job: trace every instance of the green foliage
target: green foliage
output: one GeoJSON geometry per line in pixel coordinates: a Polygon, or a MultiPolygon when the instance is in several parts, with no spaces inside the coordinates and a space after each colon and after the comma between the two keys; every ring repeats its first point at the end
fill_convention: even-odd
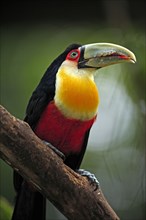
{"type": "Polygon", "coordinates": [[[12,207],[6,199],[2,197],[0,197],[0,219],[3,220],[10,220],[12,215],[12,209],[13,211],[12,207]]]}

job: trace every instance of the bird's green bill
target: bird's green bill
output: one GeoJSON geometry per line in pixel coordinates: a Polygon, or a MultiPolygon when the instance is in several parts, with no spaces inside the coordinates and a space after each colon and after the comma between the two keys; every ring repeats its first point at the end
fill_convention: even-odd
{"type": "Polygon", "coordinates": [[[80,50],[82,55],[80,60],[79,61],[79,65],[78,63],[79,68],[99,68],[114,64],[126,62],[136,63],[136,58],[133,52],[132,52],[126,48],[119,45],[108,43],[93,43],[95,44],[90,44],[82,46],[81,46],[80,50]]]}

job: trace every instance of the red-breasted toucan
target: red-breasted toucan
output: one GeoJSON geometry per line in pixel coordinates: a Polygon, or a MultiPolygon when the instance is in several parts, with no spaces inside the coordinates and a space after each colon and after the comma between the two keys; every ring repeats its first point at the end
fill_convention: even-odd
{"type": "MultiPolygon", "coordinates": [[[[90,130],[96,118],[99,101],[99,96],[97,87],[94,80],[94,77],[98,69],[110,65],[125,62],[130,62],[134,63],[136,59],[133,53],[124,47],[115,44],[107,43],[94,43],[89,45],[72,44],[51,63],[34,92],[32,94],[27,107],[25,120],[31,127],[37,136],[43,140],[52,144],[57,149],[65,155],[65,164],[75,170],[79,169],[82,160],[86,149],[90,130]]],[[[35,191],[21,176],[15,173],[14,178],[14,185],[17,192],[16,202],[12,219],[15,220],[37,220],[35,219],[44,220],[45,218],[45,198],[40,193],[35,191]]],[[[84,175],[87,172],[78,172],[84,175]]]]}

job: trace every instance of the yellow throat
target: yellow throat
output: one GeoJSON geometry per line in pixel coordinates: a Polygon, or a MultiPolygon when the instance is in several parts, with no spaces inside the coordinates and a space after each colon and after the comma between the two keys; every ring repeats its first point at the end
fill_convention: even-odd
{"type": "Polygon", "coordinates": [[[87,120],[91,119],[97,114],[97,110],[99,102],[99,97],[97,87],[94,81],[94,79],[92,71],[96,71],[94,70],[82,69],[78,69],[76,63],[67,60],[63,62],[63,63],[59,69],[56,78],[56,84],[55,103],[56,105],[59,109],[66,117],[76,119],[83,120],[87,120]]]}

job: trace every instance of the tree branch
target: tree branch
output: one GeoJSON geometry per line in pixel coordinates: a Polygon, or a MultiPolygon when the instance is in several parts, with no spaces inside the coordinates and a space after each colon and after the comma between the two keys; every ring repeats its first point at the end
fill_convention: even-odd
{"type": "Polygon", "coordinates": [[[94,187],[91,186],[86,178],[81,176],[64,164],[62,160],[35,135],[27,123],[16,118],[9,113],[2,107],[0,107],[0,119],[1,117],[0,125],[1,129],[0,136],[1,143],[0,144],[0,154],[1,158],[20,174],[28,181],[33,183],[34,186],[46,197],[70,220],[77,219],[84,220],[82,219],[91,220],[119,220],[119,218],[112,209],[109,205],[102,193],[101,189],[94,191],[94,187]]]}

